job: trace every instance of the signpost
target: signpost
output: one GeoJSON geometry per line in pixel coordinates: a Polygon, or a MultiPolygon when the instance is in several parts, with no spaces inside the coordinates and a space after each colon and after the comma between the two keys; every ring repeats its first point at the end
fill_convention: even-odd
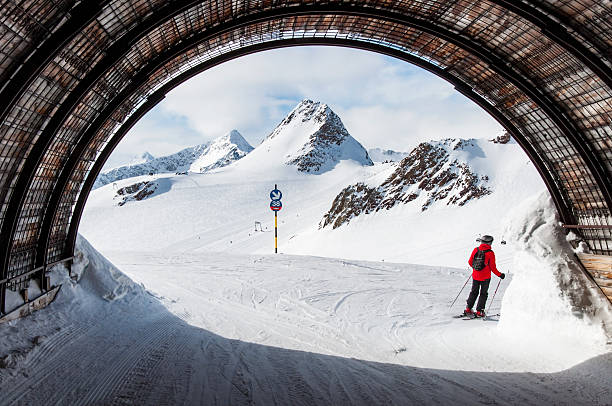
{"type": "Polygon", "coordinates": [[[281,200],[282,196],[282,192],[278,189],[275,183],[275,189],[270,192],[270,200],[271,198],[270,209],[274,211],[275,217],[275,253],[277,253],[277,242],[278,238],[277,227],[277,217],[278,211],[282,210],[282,204],[281,200]]]}

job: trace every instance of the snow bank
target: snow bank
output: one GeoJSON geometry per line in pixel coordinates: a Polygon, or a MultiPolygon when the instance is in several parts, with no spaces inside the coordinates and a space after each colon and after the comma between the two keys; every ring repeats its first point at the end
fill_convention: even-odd
{"type": "MultiPolygon", "coordinates": [[[[121,311],[121,307],[109,306],[110,302],[127,306],[137,301],[143,302],[151,300],[144,289],[126,276],[90,245],[85,238],[78,235],[71,277],[64,263],[54,266],[49,273],[52,285],[62,285],[55,301],[46,308],[36,312],[27,317],[19,319],[0,325],[0,334],[3,338],[0,342],[0,386],[2,386],[3,372],[13,372],[2,368],[14,368],[19,365],[29,368],[33,367],[40,359],[41,348],[52,347],[56,341],[76,330],[98,325],[102,318],[114,312],[121,311]],[[120,301],[120,299],[129,300],[129,304],[120,301]]],[[[30,291],[39,287],[31,285],[30,291]]],[[[91,351],[95,351],[93,343],[91,351]]]]}
{"type": "Polygon", "coordinates": [[[570,347],[575,357],[583,359],[606,352],[606,343],[609,339],[612,325],[612,314],[608,303],[595,285],[586,277],[574,258],[574,253],[561,228],[553,203],[546,192],[525,202],[509,214],[505,234],[515,250],[514,260],[510,268],[513,276],[502,300],[502,315],[497,329],[518,348],[529,346],[540,346],[547,351],[566,351],[570,347]]]}
{"type": "Polygon", "coordinates": [[[67,311],[76,306],[83,306],[87,309],[95,308],[100,310],[100,302],[116,301],[125,297],[129,294],[131,298],[145,293],[143,288],[130,279],[94,248],[90,244],[86,239],[79,234],[76,242],[74,262],[71,267],[70,275],[67,268],[62,264],[55,266],[50,273],[52,285],[62,285],[54,305],[61,307],[53,312],[57,313],[67,311]],[[68,306],[67,310],[63,307],[68,306]]]}
{"type": "Polygon", "coordinates": [[[138,293],[142,288],[120,271],[107,259],[91,246],[86,239],[79,235],[77,239],[76,248],[75,261],[72,267],[72,275],[76,276],[80,285],[84,290],[108,301],[112,301],[120,299],[130,292],[138,293]]]}

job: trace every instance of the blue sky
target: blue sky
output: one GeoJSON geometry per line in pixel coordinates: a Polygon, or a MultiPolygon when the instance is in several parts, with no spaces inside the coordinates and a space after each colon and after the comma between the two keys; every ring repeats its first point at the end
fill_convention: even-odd
{"type": "Polygon", "coordinates": [[[254,147],[262,141],[298,102],[305,98],[325,102],[339,115],[350,133],[367,148],[377,147],[402,151],[409,150],[421,141],[445,138],[492,138],[502,132],[501,126],[480,108],[454,90],[450,84],[422,69],[399,60],[370,52],[345,48],[319,47],[298,47],[262,52],[237,59],[215,67],[186,82],[169,93],[166,99],[144,117],[125,137],[109,160],[107,167],[121,164],[146,151],[156,156],[173,153],[183,148],[209,141],[236,128],[254,147]]]}

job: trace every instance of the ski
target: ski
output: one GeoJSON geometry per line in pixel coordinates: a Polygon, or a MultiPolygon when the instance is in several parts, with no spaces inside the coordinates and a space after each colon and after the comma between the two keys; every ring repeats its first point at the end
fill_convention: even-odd
{"type": "Polygon", "coordinates": [[[490,319],[492,317],[497,317],[501,315],[498,312],[497,314],[487,315],[486,315],[483,317],[470,316],[466,316],[462,317],[462,320],[468,320],[481,319],[485,321],[488,320],[492,320],[496,321],[498,320],[490,319]]]}
{"type": "Polygon", "coordinates": [[[463,313],[458,315],[452,316],[454,318],[459,318],[470,317],[472,316],[467,316],[467,315],[463,313]]]}

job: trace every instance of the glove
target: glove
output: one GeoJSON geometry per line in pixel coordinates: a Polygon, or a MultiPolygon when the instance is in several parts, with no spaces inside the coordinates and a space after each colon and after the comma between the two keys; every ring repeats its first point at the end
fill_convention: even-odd
{"type": "Polygon", "coordinates": [[[504,279],[506,275],[504,274],[506,273],[501,273],[500,278],[503,279],[504,279]]]}

